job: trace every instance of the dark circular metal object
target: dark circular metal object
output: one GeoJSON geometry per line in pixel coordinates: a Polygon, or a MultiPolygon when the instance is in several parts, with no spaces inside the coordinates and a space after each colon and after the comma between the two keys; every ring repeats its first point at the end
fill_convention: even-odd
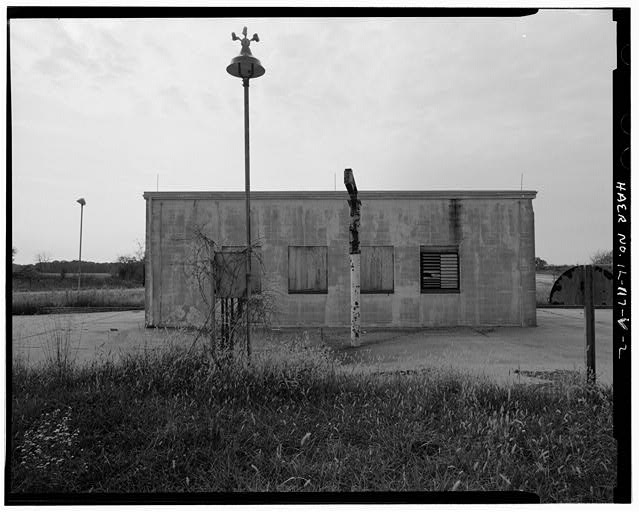
{"type": "MultiPolygon", "coordinates": [[[[551,290],[549,298],[549,303],[553,305],[580,306],[584,306],[584,270],[583,266],[575,266],[568,269],[557,278],[551,290]]],[[[606,266],[594,265],[593,280],[594,305],[603,306],[613,306],[613,276],[611,268],[606,266]]]]}

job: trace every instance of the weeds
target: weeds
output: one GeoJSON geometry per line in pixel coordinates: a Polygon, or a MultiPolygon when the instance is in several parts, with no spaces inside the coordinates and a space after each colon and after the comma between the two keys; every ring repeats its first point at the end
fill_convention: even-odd
{"type": "Polygon", "coordinates": [[[70,428],[72,413],[71,407],[66,407],[64,411],[57,408],[51,412],[41,414],[32,426],[25,431],[21,445],[16,446],[16,454],[19,466],[30,471],[34,484],[40,487],[52,488],[73,486],[73,482],[79,473],[86,470],[86,462],[82,460],[81,455],[82,449],[78,449],[79,430],[70,428]]]}
{"type": "Polygon", "coordinates": [[[163,352],[137,354],[83,368],[75,367],[63,384],[47,368],[14,370],[11,485],[12,492],[69,491],[113,492],[440,490],[523,490],[538,493],[545,502],[584,502],[611,501],[615,477],[615,445],[612,433],[612,388],[584,385],[583,378],[557,375],[552,386],[504,385],[472,379],[452,371],[429,370],[410,374],[344,371],[327,349],[303,336],[284,341],[274,338],[249,363],[231,354],[225,361],[213,360],[209,352],[172,347],[163,352]],[[25,459],[25,454],[38,454],[31,441],[53,436],[57,425],[61,446],[70,438],[69,453],[57,452],[49,458],[74,462],[69,471],[51,462],[46,468],[38,458],[25,459]],[[49,418],[46,430],[43,412],[60,410],[49,418]]]}
{"type": "MultiPolygon", "coordinates": [[[[52,328],[49,330],[49,337],[44,344],[43,347],[45,358],[45,366],[61,380],[71,374],[75,363],[80,343],[80,338],[74,343],[71,335],[73,331],[71,321],[67,318],[66,323],[54,319],[52,328]]],[[[79,334],[83,331],[78,330],[79,334]]]]}

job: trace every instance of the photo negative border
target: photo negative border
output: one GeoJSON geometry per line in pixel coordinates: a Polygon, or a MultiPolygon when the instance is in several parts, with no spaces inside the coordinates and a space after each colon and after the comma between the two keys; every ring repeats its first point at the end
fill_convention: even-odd
{"type": "Polygon", "coordinates": [[[616,23],[616,69],[612,71],[613,89],[613,150],[612,154],[613,174],[613,275],[614,298],[613,313],[613,384],[614,397],[613,420],[614,437],[617,441],[617,486],[614,490],[614,503],[631,503],[631,497],[631,169],[630,146],[630,111],[631,105],[630,72],[630,8],[616,8],[611,10],[613,19],[616,23]]]}
{"type": "MultiPolygon", "coordinates": [[[[617,484],[614,493],[614,502],[629,503],[631,498],[631,375],[630,298],[631,290],[630,127],[630,8],[599,7],[594,9],[610,11],[617,26],[617,66],[613,73],[613,212],[614,320],[613,337],[614,435],[618,443],[617,484]]],[[[12,239],[11,226],[11,174],[12,152],[11,124],[10,19],[51,18],[171,18],[208,17],[217,18],[240,17],[394,17],[518,17],[538,13],[538,8],[510,8],[480,7],[476,8],[370,7],[103,7],[23,6],[7,7],[6,130],[6,269],[7,284],[5,292],[6,330],[6,395],[11,397],[11,365],[12,343],[11,303],[9,246],[12,239]]],[[[158,504],[404,504],[537,503],[540,499],[535,493],[514,491],[500,492],[373,492],[351,493],[232,493],[177,494],[171,493],[141,494],[16,494],[10,492],[10,469],[11,437],[5,436],[5,505],[158,504]]],[[[11,399],[6,401],[7,434],[11,432],[11,399]]]]}

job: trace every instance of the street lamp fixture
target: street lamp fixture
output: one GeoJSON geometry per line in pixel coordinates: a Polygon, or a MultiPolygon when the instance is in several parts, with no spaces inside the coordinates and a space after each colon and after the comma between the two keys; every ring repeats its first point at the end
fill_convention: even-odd
{"type": "Polygon", "coordinates": [[[80,204],[81,208],[80,231],[79,257],[78,278],[78,291],[80,291],[81,281],[81,262],[82,240],[82,234],[83,212],[83,207],[85,206],[86,202],[84,198],[79,198],[76,202],[80,204]]]}
{"type": "Polygon", "coordinates": [[[241,43],[241,50],[240,55],[232,59],[231,64],[226,68],[228,73],[233,76],[247,80],[253,78],[257,78],[265,74],[265,70],[258,59],[252,55],[250,48],[250,41],[260,42],[257,34],[254,34],[250,40],[247,37],[247,27],[244,27],[242,33],[244,37],[240,38],[232,31],[232,41],[239,40],[241,43]]]}
{"type": "Polygon", "coordinates": [[[249,44],[253,41],[259,42],[258,34],[254,34],[251,39],[247,39],[247,26],[242,30],[243,38],[238,37],[233,31],[231,35],[233,41],[239,40],[241,44],[240,55],[232,59],[231,63],[226,69],[229,74],[242,79],[244,91],[244,118],[245,162],[245,187],[246,209],[246,237],[247,241],[246,260],[246,303],[245,307],[247,356],[251,357],[250,330],[250,321],[249,306],[251,294],[251,233],[250,210],[250,172],[249,117],[249,80],[264,75],[265,71],[259,60],[252,55],[249,44]]]}

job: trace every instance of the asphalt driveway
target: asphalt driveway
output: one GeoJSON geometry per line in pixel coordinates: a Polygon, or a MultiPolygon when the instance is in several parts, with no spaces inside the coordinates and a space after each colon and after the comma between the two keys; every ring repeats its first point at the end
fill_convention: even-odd
{"type": "MultiPolygon", "coordinates": [[[[475,329],[471,328],[456,328],[409,330],[371,330],[363,334],[361,347],[350,348],[348,329],[307,330],[310,338],[328,344],[343,362],[377,370],[415,370],[427,367],[449,367],[501,380],[521,379],[520,371],[584,369],[584,318],[582,309],[537,309],[538,326],[533,328],[503,327],[475,329]]],[[[191,345],[195,333],[181,330],[144,329],[144,311],[115,312],[12,317],[12,358],[31,364],[41,363],[61,344],[67,346],[73,358],[82,363],[98,359],[116,358],[128,352],[160,350],[168,344],[191,345]]],[[[612,383],[612,309],[595,311],[596,343],[596,369],[599,381],[612,383]]],[[[260,337],[254,340],[258,351],[260,337]]]]}
{"type": "MultiPolygon", "coordinates": [[[[380,370],[415,370],[427,367],[448,367],[500,380],[523,380],[522,371],[585,370],[585,348],[584,315],[582,309],[537,309],[538,326],[529,328],[513,327],[478,328],[449,328],[399,332],[372,331],[364,334],[360,348],[352,348],[343,342],[336,344],[344,362],[358,362],[380,370]]],[[[596,373],[600,382],[612,383],[613,376],[612,371],[613,315],[611,310],[595,310],[596,352],[596,373]]]]}

